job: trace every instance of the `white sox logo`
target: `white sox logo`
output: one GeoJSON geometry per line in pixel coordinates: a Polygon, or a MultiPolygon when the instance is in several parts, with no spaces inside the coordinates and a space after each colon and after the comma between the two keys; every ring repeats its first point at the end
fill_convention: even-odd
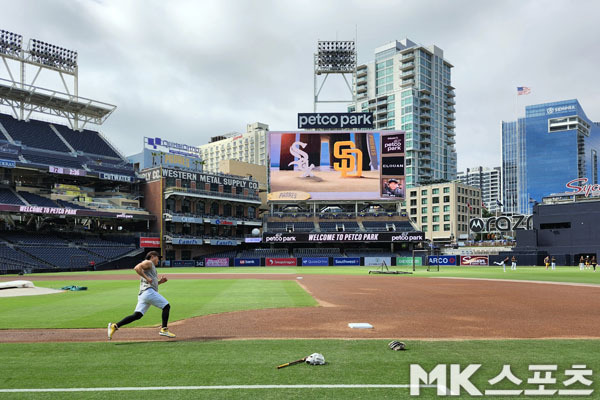
{"type": "Polygon", "coordinates": [[[290,162],[288,166],[292,165],[296,165],[303,173],[301,177],[313,177],[312,169],[314,168],[314,164],[308,165],[309,159],[308,154],[299,148],[305,148],[307,144],[297,141],[290,146],[290,152],[297,160],[290,162]]]}

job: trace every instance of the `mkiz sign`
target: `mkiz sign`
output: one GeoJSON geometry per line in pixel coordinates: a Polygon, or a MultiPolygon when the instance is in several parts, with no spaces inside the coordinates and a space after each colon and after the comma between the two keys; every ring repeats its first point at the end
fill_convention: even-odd
{"type": "Polygon", "coordinates": [[[298,129],[350,129],[355,128],[372,129],[374,128],[373,119],[373,113],[361,113],[298,113],[298,129]]]}
{"type": "Polygon", "coordinates": [[[533,215],[514,215],[512,216],[505,216],[485,218],[474,218],[470,220],[469,227],[470,231],[477,233],[482,232],[488,232],[497,231],[506,232],[520,229],[527,230],[533,230],[533,215]]]}
{"type": "Polygon", "coordinates": [[[425,240],[423,232],[403,232],[401,233],[313,233],[263,233],[263,243],[345,243],[368,242],[417,242],[425,240]]]}

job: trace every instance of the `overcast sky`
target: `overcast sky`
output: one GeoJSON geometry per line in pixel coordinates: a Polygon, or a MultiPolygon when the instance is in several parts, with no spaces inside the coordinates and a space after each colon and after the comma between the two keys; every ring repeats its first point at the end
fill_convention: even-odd
{"type": "MultiPolygon", "coordinates": [[[[362,0],[358,1],[262,1],[220,0],[214,1],[38,0],[0,1],[3,12],[0,28],[23,35],[25,43],[34,38],[79,52],[79,95],[116,105],[117,109],[100,129],[126,156],[141,151],[143,136],[155,136],[192,145],[206,144],[212,136],[234,131],[245,132],[247,123],[259,121],[268,124],[271,130],[296,129],[296,113],[313,111],[313,58],[318,40],[354,40],[356,35],[359,64],[374,60],[374,48],[391,41],[407,38],[426,46],[434,44],[443,49],[445,58],[453,64],[452,83],[456,88],[456,144],[459,170],[480,165],[491,167],[500,165],[501,120],[513,120],[524,112],[524,105],[577,98],[591,120],[600,121],[599,47],[600,29],[600,2],[592,0],[564,1],[425,1],[362,0]],[[531,86],[532,94],[525,96],[516,96],[516,86],[531,86]]],[[[338,98],[347,94],[340,82],[333,81],[320,98],[338,98]]],[[[319,105],[319,111],[345,111],[344,105],[319,105]]],[[[37,82],[50,84],[51,76],[42,76],[37,82]]],[[[6,78],[5,68],[0,64],[0,78],[6,78]]]]}

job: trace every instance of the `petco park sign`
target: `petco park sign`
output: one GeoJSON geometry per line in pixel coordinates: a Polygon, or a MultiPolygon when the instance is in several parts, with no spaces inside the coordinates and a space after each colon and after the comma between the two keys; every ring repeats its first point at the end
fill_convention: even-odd
{"type": "Polygon", "coordinates": [[[424,240],[424,236],[423,232],[404,232],[400,233],[313,233],[267,233],[263,234],[263,243],[345,243],[368,242],[419,242],[424,240]]]}
{"type": "Polygon", "coordinates": [[[373,113],[298,113],[298,129],[350,129],[354,128],[373,129],[373,113]]]}

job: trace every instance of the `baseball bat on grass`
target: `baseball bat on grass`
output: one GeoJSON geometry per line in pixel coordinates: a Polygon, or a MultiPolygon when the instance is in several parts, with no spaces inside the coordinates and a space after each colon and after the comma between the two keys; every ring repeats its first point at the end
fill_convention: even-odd
{"type": "Polygon", "coordinates": [[[289,366],[305,362],[307,358],[308,357],[303,357],[303,358],[290,362],[283,364],[278,366],[277,369],[280,369],[289,366]]]}

